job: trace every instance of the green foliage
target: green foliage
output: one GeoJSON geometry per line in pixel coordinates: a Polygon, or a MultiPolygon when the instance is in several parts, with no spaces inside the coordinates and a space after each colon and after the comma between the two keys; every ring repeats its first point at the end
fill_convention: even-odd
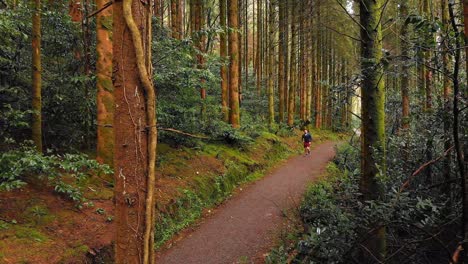
{"type": "MultiPolygon", "coordinates": [[[[402,167],[409,164],[401,165],[401,159],[396,159],[401,149],[401,143],[395,136],[389,145],[388,162],[390,168],[388,178],[381,178],[382,184],[385,188],[385,195],[378,200],[363,202],[359,190],[359,149],[354,146],[347,144],[338,147],[338,154],[328,168],[328,177],[320,182],[309,187],[300,208],[301,218],[305,227],[304,232],[296,247],[298,253],[294,261],[302,263],[348,263],[361,257],[360,245],[370,238],[369,232],[378,226],[385,226],[391,236],[387,236],[389,263],[396,263],[404,260],[413,263],[421,263],[422,255],[431,253],[435,257],[444,254],[446,249],[437,243],[431,244],[424,243],[433,239],[439,239],[438,234],[451,227],[451,223],[460,217],[460,211],[455,207],[447,207],[447,198],[438,189],[426,189],[422,182],[418,180],[412,189],[401,191],[402,184],[409,176],[402,167]],[[410,256],[398,254],[397,250],[405,250],[410,256]]],[[[271,263],[284,263],[285,256],[290,253],[277,248],[269,257],[271,263]]],[[[418,148],[420,144],[416,144],[411,147],[418,148]]],[[[456,205],[461,202],[456,198],[456,205]]]]}
{"type": "MultiPolygon", "coordinates": [[[[61,1],[56,1],[44,5],[42,11],[42,93],[43,126],[44,142],[48,148],[64,151],[86,147],[93,143],[95,127],[95,84],[94,77],[84,75],[83,47],[81,25],[71,21],[68,12],[68,3],[61,1]]],[[[0,10],[0,35],[7,36],[0,39],[1,48],[0,56],[0,148],[4,149],[12,144],[10,139],[20,142],[27,138],[29,133],[27,129],[31,114],[30,108],[31,96],[30,92],[31,82],[31,9],[30,5],[22,1],[18,1],[18,7],[6,11],[0,10]]],[[[90,67],[93,71],[95,58],[90,56],[90,67]]],[[[94,41],[88,49],[94,50],[94,41]]],[[[94,23],[89,23],[90,28],[95,28],[94,23]]]]}
{"type": "Polygon", "coordinates": [[[9,191],[24,186],[28,182],[34,181],[35,179],[44,180],[50,185],[54,186],[56,192],[65,194],[75,202],[80,203],[84,200],[81,189],[80,184],[94,173],[111,173],[110,168],[106,165],[100,165],[94,160],[89,160],[85,154],[44,155],[37,152],[34,148],[24,144],[21,148],[0,153],[0,191],[9,191]]]}

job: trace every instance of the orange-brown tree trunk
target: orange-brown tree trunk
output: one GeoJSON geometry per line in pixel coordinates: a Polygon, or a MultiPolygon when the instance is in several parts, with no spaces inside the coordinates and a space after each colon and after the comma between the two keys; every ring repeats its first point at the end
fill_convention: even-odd
{"type": "Polygon", "coordinates": [[[157,142],[155,98],[155,93],[150,76],[151,76],[151,6],[138,0],[124,0],[115,2],[113,6],[113,27],[114,31],[113,48],[113,74],[115,103],[114,128],[115,133],[114,160],[116,217],[115,258],[115,263],[119,264],[130,263],[154,263],[154,225],[155,205],[154,201],[156,146],[157,142]]]}
{"type": "Polygon", "coordinates": [[[70,0],[69,5],[69,14],[73,22],[81,22],[83,16],[82,9],[82,4],[81,6],[82,1],[80,0],[70,0]]]}
{"type": "MultiPolygon", "coordinates": [[[[97,160],[101,163],[113,166],[113,160],[114,136],[113,128],[114,96],[113,97],[114,88],[112,82],[112,33],[112,5],[97,14],[96,19],[97,32],[96,35],[97,41],[96,45],[97,57],[96,66],[97,88],[97,121],[98,125],[97,130],[97,160]]],[[[96,0],[97,9],[101,8],[106,4],[107,0],[96,0]]]]}
{"type": "Polygon", "coordinates": [[[229,45],[229,55],[230,59],[229,70],[229,86],[230,108],[230,113],[229,117],[230,123],[232,127],[236,128],[240,127],[240,120],[239,97],[239,32],[238,34],[239,27],[239,23],[238,19],[239,15],[238,4],[238,0],[230,0],[228,4],[228,25],[230,29],[228,37],[229,45]]]}
{"type": "Polygon", "coordinates": [[[32,27],[32,108],[33,112],[32,117],[32,122],[31,126],[32,130],[32,139],[38,152],[42,152],[42,98],[41,94],[42,86],[42,77],[41,54],[41,0],[33,0],[32,27]]]}
{"type": "Polygon", "coordinates": [[[220,12],[220,24],[221,28],[220,39],[220,55],[223,60],[223,63],[221,67],[221,92],[223,119],[225,122],[229,122],[229,90],[228,67],[226,63],[228,52],[228,46],[226,34],[227,32],[227,0],[219,0],[220,12]]]}

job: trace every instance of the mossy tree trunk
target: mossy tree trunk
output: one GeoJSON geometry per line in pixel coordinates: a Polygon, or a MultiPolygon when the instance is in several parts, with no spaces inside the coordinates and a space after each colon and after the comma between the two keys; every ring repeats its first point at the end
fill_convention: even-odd
{"type": "Polygon", "coordinates": [[[32,110],[33,110],[31,127],[32,131],[32,139],[38,152],[42,152],[42,98],[41,94],[42,88],[42,76],[41,53],[41,15],[42,9],[41,4],[41,0],[33,0],[32,3],[33,10],[32,17],[32,110]]]}
{"type": "Polygon", "coordinates": [[[228,25],[230,29],[228,37],[229,45],[228,49],[229,51],[230,62],[229,67],[229,88],[230,106],[229,121],[233,128],[240,128],[240,120],[239,97],[239,32],[238,34],[239,26],[239,20],[238,22],[239,15],[238,4],[238,0],[229,0],[228,3],[228,25]]]}
{"type": "MultiPolygon", "coordinates": [[[[101,163],[113,166],[113,160],[114,136],[113,128],[114,100],[114,88],[112,82],[112,33],[112,5],[97,14],[96,19],[97,32],[96,35],[97,41],[96,45],[97,57],[96,66],[97,88],[97,121],[98,125],[97,130],[97,160],[101,163]]],[[[107,0],[96,0],[97,9],[101,8],[106,4],[107,0]]]]}
{"type": "Polygon", "coordinates": [[[154,198],[155,188],[155,170],[157,135],[156,126],[155,92],[151,77],[151,6],[137,0],[125,0],[115,2],[113,6],[113,27],[114,31],[113,52],[113,77],[115,92],[115,107],[114,124],[115,138],[114,155],[116,219],[115,256],[116,263],[154,263],[154,236],[155,202],[154,198]]]}
{"type": "MultiPolygon", "coordinates": [[[[382,37],[381,22],[380,18],[382,14],[382,0],[362,0],[360,3],[360,24],[362,25],[361,34],[361,55],[362,87],[362,135],[360,192],[362,193],[364,200],[369,200],[378,199],[382,194],[382,189],[377,179],[378,175],[385,172],[385,100],[384,73],[382,63],[382,37]]],[[[366,244],[371,252],[378,260],[384,261],[386,253],[386,242],[385,227],[380,227],[372,234],[373,236],[366,244]]]]}

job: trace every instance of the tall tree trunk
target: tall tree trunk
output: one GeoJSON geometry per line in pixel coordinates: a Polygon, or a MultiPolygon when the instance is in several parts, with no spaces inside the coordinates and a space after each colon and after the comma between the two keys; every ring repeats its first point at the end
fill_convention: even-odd
{"type": "MultiPolygon", "coordinates": [[[[377,177],[380,173],[385,173],[385,88],[383,78],[383,67],[381,63],[382,57],[382,33],[380,20],[382,9],[382,0],[362,0],[360,3],[360,22],[363,27],[361,30],[361,55],[362,59],[361,63],[362,79],[362,150],[360,189],[364,200],[370,200],[379,198],[382,194],[382,190],[378,182],[377,177]]],[[[375,257],[381,261],[385,260],[386,250],[386,241],[385,228],[381,227],[374,232],[373,237],[367,244],[370,250],[375,257]]]]}
{"type": "Polygon", "coordinates": [[[297,42],[297,32],[296,19],[298,7],[297,9],[297,3],[294,1],[292,1],[293,7],[291,11],[290,19],[291,23],[291,40],[290,65],[290,72],[288,100],[288,118],[287,123],[291,128],[294,124],[295,107],[296,85],[296,78],[297,80],[296,72],[296,68],[297,62],[296,58],[297,42]]]}
{"type": "Polygon", "coordinates": [[[229,66],[229,86],[230,108],[230,113],[229,117],[230,123],[233,128],[239,128],[240,126],[239,94],[239,32],[238,34],[239,27],[239,23],[238,19],[239,15],[238,4],[238,0],[230,0],[228,4],[228,25],[230,29],[228,36],[229,46],[228,50],[229,50],[230,63],[229,66]]]}
{"type": "MultiPolygon", "coordinates": [[[[444,134],[444,152],[448,150],[452,145],[451,140],[451,131],[450,133],[451,125],[451,119],[450,114],[451,110],[450,103],[451,90],[450,79],[450,62],[451,60],[449,56],[449,39],[450,25],[448,7],[448,0],[441,0],[441,10],[443,30],[442,45],[442,64],[443,82],[443,96],[444,116],[443,120],[444,134]]],[[[445,182],[450,182],[450,174],[451,156],[447,155],[444,159],[443,168],[443,172],[445,182]]],[[[447,196],[450,197],[452,196],[451,191],[450,184],[447,183],[443,188],[447,196]]]]}
{"type": "Polygon", "coordinates": [[[227,24],[226,26],[227,18],[227,0],[219,0],[220,8],[220,25],[222,29],[220,36],[220,55],[223,60],[223,63],[221,67],[221,87],[223,120],[226,122],[229,122],[229,90],[228,83],[229,85],[228,72],[228,67],[226,63],[227,59],[228,46],[226,34],[227,32],[227,24]]]}
{"type": "Polygon", "coordinates": [[[408,16],[408,6],[406,0],[402,0],[400,3],[400,9],[401,19],[404,21],[401,27],[400,35],[402,40],[401,43],[402,56],[404,62],[402,66],[401,88],[402,104],[402,120],[401,127],[405,130],[409,128],[410,122],[410,109],[409,86],[410,71],[409,60],[409,49],[410,51],[409,43],[408,24],[406,20],[408,16]]]}
{"type": "Polygon", "coordinates": [[[274,29],[275,15],[275,3],[271,0],[269,2],[269,42],[268,65],[269,65],[268,70],[269,71],[268,75],[268,122],[271,128],[275,121],[274,100],[274,65],[273,67],[274,62],[275,48],[274,50],[275,44],[275,33],[274,29]]]}
{"type": "MultiPolygon", "coordinates": [[[[248,6],[249,0],[245,0],[244,5],[244,43],[243,48],[244,46],[244,53],[243,51],[244,57],[244,73],[245,85],[245,89],[248,89],[248,85],[249,65],[249,29],[248,31],[249,25],[248,15],[249,5],[248,6]]],[[[242,101],[242,94],[240,100],[242,101]]]]}
{"type": "MultiPolygon", "coordinates": [[[[424,68],[425,90],[425,110],[428,111],[432,111],[432,82],[433,82],[432,78],[433,76],[432,71],[429,66],[424,65],[423,68],[424,68]]],[[[423,12],[426,17],[426,19],[431,20],[432,20],[432,15],[429,9],[429,0],[423,0],[423,12]]],[[[423,55],[424,57],[424,63],[426,64],[430,64],[430,61],[431,53],[429,50],[425,50],[423,55]]],[[[431,33],[429,38],[433,38],[432,34],[431,33]]]]}
{"type": "Polygon", "coordinates": [[[278,64],[278,81],[279,115],[279,122],[284,122],[285,95],[284,91],[285,89],[285,84],[284,79],[286,78],[284,69],[285,67],[285,57],[287,56],[286,51],[285,27],[286,22],[285,20],[286,2],[284,1],[279,1],[278,5],[279,9],[279,41],[278,64]]]}
{"type": "MultiPolygon", "coordinates": [[[[191,11],[192,37],[196,47],[197,51],[196,57],[197,61],[197,68],[201,70],[201,69],[205,69],[205,58],[203,54],[206,52],[206,42],[207,38],[205,33],[202,32],[205,26],[204,0],[191,0],[191,11]]],[[[204,78],[201,78],[200,83],[200,96],[202,100],[201,110],[200,112],[201,118],[204,118],[206,110],[205,102],[206,96],[206,89],[205,85],[206,81],[204,78]]]]}
{"type": "MultiPolygon", "coordinates": [[[[318,27],[317,31],[317,35],[316,46],[315,51],[317,59],[316,76],[316,82],[315,105],[315,128],[321,128],[322,120],[322,90],[321,86],[322,86],[321,82],[322,76],[322,63],[323,59],[322,54],[322,29],[318,27]]],[[[319,1],[317,5],[317,24],[320,25],[321,21],[321,6],[319,1]]]]}
{"type": "Polygon", "coordinates": [[[69,3],[69,14],[73,22],[80,22],[81,24],[82,16],[83,18],[82,11],[81,0],[71,0],[69,3]]]}
{"type": "Polygon", "coordinates": [[[154,263],[154,255],[155,181],[156,145],[157,143],[155,93],[151,77],[151,14],[150,5],[137,0],[122,0],[114,3],[114,10],[113,23],[114,35],[113,49],[114,53],[113,62],[115,66],[113,78],[115,90],[115,100],[116,106],[114,118],[115,140],[116,144],[114,149],[116,218],[115,263],[154,263]]]}
{"type": "MultiPolygon", "coordinates": [[[[460,33],[458,29],[454,7],[454,2],[449,1],[448,7],[452,29],[455,33],[455,55],[453,71],[453,126],[453,133],[454,147],[456,154],[457,165],[461,178],[462,214],[461,224],[460,229],[462,237],[462,245],[463,249],[462,254],[461,263],[465,263],[468,262],[468,177],[466,156],[464,156],[462,142],[460,139],[460,116],[459,101],[462,97],[462,93],[460,90],[459,76],[461,53],[460,33]]],[[[466,145],[465,150],[466,152],[466,145]]]]}
{"type": "Polygon", "coordinates": [[[32,117],[32,122],[31,126],[32,130],[32,139],[38,152],[42,152],[42,98],[41,94],[42,86],[42,77],[41,54],[41,15],[42,9],[41,4],[41,0],[32,0],[33,7],[32,20],[32,108],[33,112],[32,117]]]}
{"type": "Polygon", "coordinates": [[[262,46],[263,40],[262,33],[263,27],[262,22],[263,20],[262,15],[263,17],[262,8],[262,2],[261,0],[257,0],[257,41],[256,46],[257,44],[256,55],[256,79],[257,93],[259,96],[261,92],[262,70],[262,46]]]}
{"type": "Polygon", "coordinates": [[[281,1],[282,4],[283,2],[285,7],[283,11],[284,15],[284,23],[283,21],[284,29],[284,43],[285,45],[283,53],[284,59],[284,65],[283,72],[284,70],[283,77],[284,75],[283,80],[278,80],[282,82],[283,82],[284,89],[283,94],[284,92],[284,98],[283,96],[284,101],[283,103],[284,107],[283,116],[284,116],[283,121],[284,122],[286,118],[289,99],[288,97],[289,71],[289,48],[290,50],[289,41],[289,35],[290,37],[289,28],[289,4],[290,0],[283,0],[285,1],[281,1]]]}
{"type": "MultiPolygon", "coordinates": [[[[112,21],[112,6],[98,13],[96,18],[97,32],[97,41],[96,45],[97,57],[96,66],[97,88],[97,121],[98,125],[97,130],[97,160],[101,163],[113,166],[114,134],[113,130],[114,98],[113,94],[114,90],[112,82],[112,21]]],[[[101,8],[106,4],[107,0],[96,0],[97,9],[101,8]]]]}

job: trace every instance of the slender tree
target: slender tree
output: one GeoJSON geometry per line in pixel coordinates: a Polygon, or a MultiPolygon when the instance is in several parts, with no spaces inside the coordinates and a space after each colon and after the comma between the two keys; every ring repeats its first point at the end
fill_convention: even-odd
{"type": "Polygon", "coordinates": [[[401,127],[408,130],[410,122],[410,110],[409,87],[410,70],[409,61],[409,51],[410,49],[409,44],[408,23],[406,22],[408,15],[408,4],[406,0],[402,0],[400,3],[400,15],[403,22],[400,33],[401,37],[401,49],[403,59],[402,70],[401,85],[402,107],[402,122],[401,127]]]}
{"type": "Polygon", "coordinates": [[[41,94],[42,86],[42,76],[41,53],[41,0],[32,0],[33,9],[32,18],[32,108],[33,112],[32,117],[32,139],[38,152],[42,152],[42,98],[41,94]]]}
{"type": "Polygon", "coordinates": [[[219,0],[220,14],[220,24],[221,28],[220,37],[220,57],[224,60],[221,66],[221,88],[223,120],[228,123],[229,119],[229,90],[228,83],[229,85],[228,72],[228,67],[225,62],[227,60],[228,46],[226,34],[227,30],[227,24],[226,26],[227,18],[227,4],[226,0],[219,0]]]}
{"type": "Polygon", "coordinates": [[[275,120],[274,97],[274,68],[273,66],[274,62],[275,48],[274,50],[275,44],[275,28],[274,24],[275,20],[275,4],[274,0],[270,0],[269,3],[269,44],[268,63],[269,67],[268,68],[269,73],[268,74],[268,122],[271,127],[274,124],[275,120]]]}
{"type": "Polygon", "coordinates": [[[297,28],[296,24],[297,20],[297,16],[298,6],[296,1],[292,1],[293,8],[291,10],[290,20],[291,24],[291,44],[290,61],[289,59],[290,67],[289,79],[288,106],[288,117],[287,122],[288,126],[293,126],[294,122],[295,108],[295,101],[296,89],[297,77],[296,73],[297,63],[296,55],[297,35],[297,28]]]}
{"type": "Polygon", "coordinates": [[[229,87],[230,109],[229,120],[232,127],[236,128],[240,127],[240,121],[239,98],[239,32],[238,34],[239,27],[238,16],[239,18],[238,0],[230,0],[228,4],[228,25],[230,29],[228,36],[229,46],[228,50],[229,50],[230,63],[229,66],[229,87]]]}
{"type": "Polygon", "coordinates": [[[278,64],[278,85],[279,121],[284,122],[285,95],[284,91],[287,84],[284,80],[288,78],[285,75],[285,57],[287,57],[286,44],[285,34],[285,30],[287,22],[285,20],[286,16],[285,15],[287,9],[286,7],[287,1],[279,1],[278,5],[279,9],[279,41],[278,64]]]}
{"type": "Polygon", "coordinates": [[[124,0],[115,2],[113,6],[114,15],[113,20],[114,37],[113,46],[114,55],[113,60],[113,78],[115,90],[115,100],[116,106],[114,118],[115,143],[114,154],[116,220],[115,263],[141,263],[145,264],[154,263],[154,244],[155,194],[155,169],[157,136],[156,125],[155,92],[151,77],[151,6],[137,0],[124,0]]]}
{"type": "MultiPolygon", "coordinates": [[[[101,163],[112,165],[113,163],[113,156],[114,140],[113,125],[114,99],[113,95],[114,89],[112,82],[112,10],[112,6],[111,6],[98,13],[96,18],[97,34],[96,33],[97,41],[96,45],[97,57],[96,66],[97,88],[97,121],[98,125],[97,130],[97,160],[101,163]]],[[[103,0],[96,0],[97,9],[103,8],[107,1],[103,0]]]]}
{"type": "MultiPolygon", "coordinates": [[[[362,150],[360,189],[364,200],[369,200],[376,199],[383,194],[378,182],[377,177],[380,173],[385,173],[385,111],[384,107],[385,99],[385,95],[382,60],[382,32],[381,28],[382,4],[383,0],[362,0],[360,3],[360,9],[361,39],[362,39],[361,48],[362,93],[362,150]]],[[[373,237],[368,244],[370,252],[380,261],[385,260],[386,250],[386,243],[385,228],[381,227],[374,232],[373,237]]]]}
{"type": "MultiPolygon", "coordinates": [[[[451,130],[450,117],[451,108],[450,105],[451,88],[450,71],[450,66],[449,39],[450,25],[448,7],[448,0],[441,0],[441,6],[442,24],[443,26],[441,46],[442,46],[442,63],[443,95],[444,117],[443,121],[444,131],[444,151],[448,151],[451,146],[451,135],[450,128],[451,130]]],[[[449,154],[444,159],[444,165],[443,172],[445,181],[448,182],[450,181],[450,168],[451,158],[449,154]]],[[[450,185],[446,184],[444,188],[445,193],[451,197],[451,190],[450,185]]]]}

